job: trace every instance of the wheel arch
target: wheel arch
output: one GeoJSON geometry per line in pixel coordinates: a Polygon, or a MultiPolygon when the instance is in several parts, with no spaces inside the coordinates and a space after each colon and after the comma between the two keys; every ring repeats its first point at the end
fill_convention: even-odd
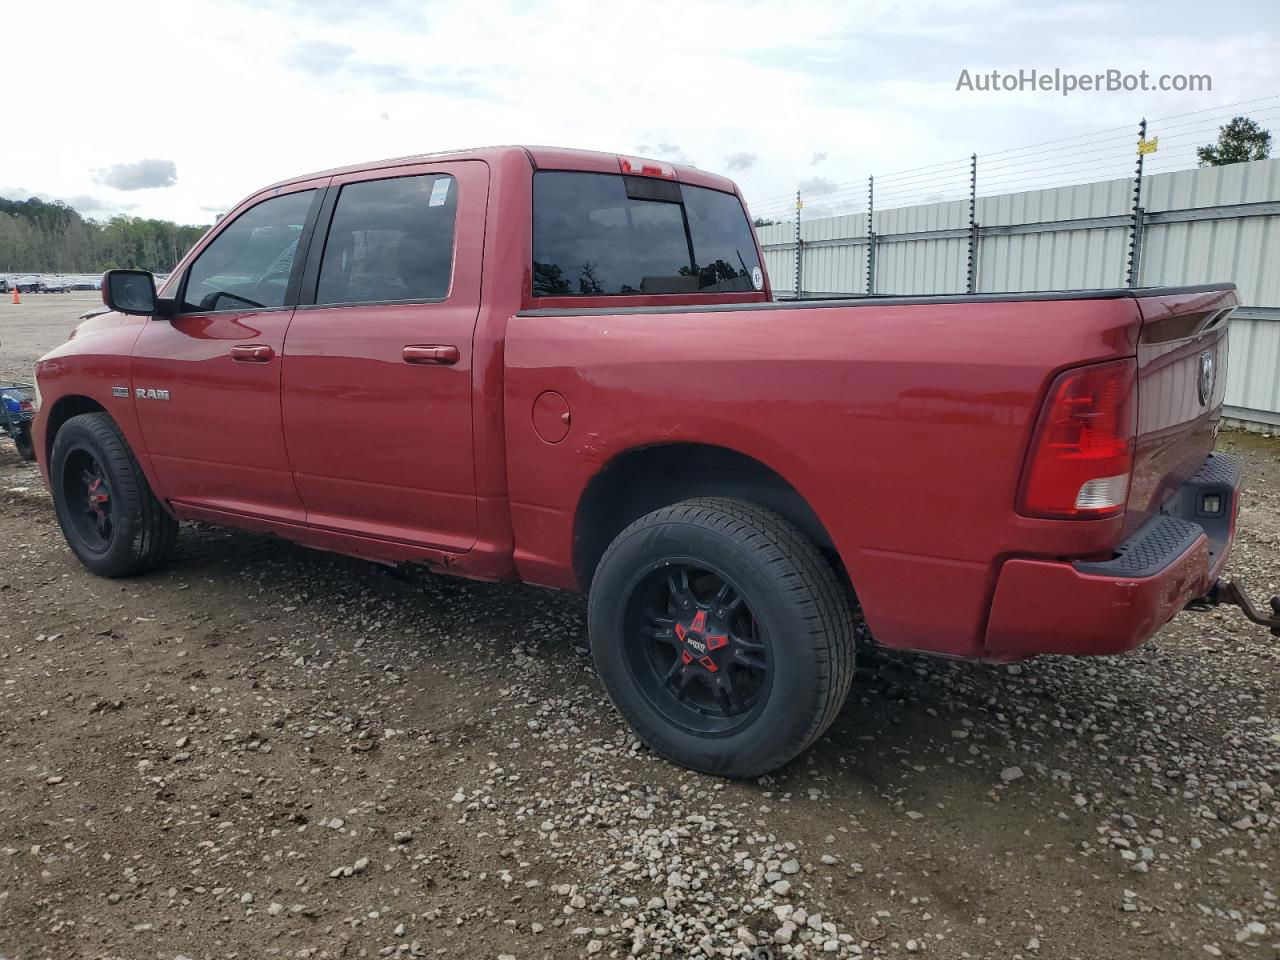
{"type": "Polygon", "coordinates": [[[638,518],[657,509],[691,498],[712,496],[739,499],[773,510],[793,524],[818,547],[846,584],[848,578],[831,535],[804,496],[777,471],[760,460],[724,446],[689,442],[671,442],[630,448],[615,455],[591,478],[579,498],[573,524],[573,563],[575,579],[582,590],[588,590],[603,553],[619,532],[638,518]]]}
{"type": "Polygon", "coordinates": [[[40,445],[37,451],[42,470],[46,471],[46,481],[51,483],[52,450],[58,433],[68,420],[83,414],[102,413],[114,423],[127,443],[152,491],[166,511],[172,514],[173,510],[166,499],[142,439],[140,428],[130,409],[110,410],[99,400],[82,393],[69,393],[52,402],[47,414],[42,411],[36,420],[42,424],[42,433],[34,438],[40,445]]]}
{"type": "Polygon", "coordinates": [[[98,401],[84,395],[72,394],[61,397],[54,403],[45,417],[44,428],[43,449],[44,461],[47,465],[50,462],[53,446],[57,433],[66,422],[76,416],[88,413],[102,413],[112,416],[98,401]]]}

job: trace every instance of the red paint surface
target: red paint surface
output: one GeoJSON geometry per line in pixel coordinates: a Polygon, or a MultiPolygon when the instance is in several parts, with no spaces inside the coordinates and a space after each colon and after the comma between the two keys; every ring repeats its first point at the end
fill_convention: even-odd
{"type": "Polygon", "coordinates": [[[1212,571],[1209,566],[1207,540],[1203,536],[1173,564],[1156,576],[1141,578],[1101,577],[1078,573],[1070,564],[1018,559],[1008,561],[1001,570],[986,635],[986,656],[1019,658],[1041,653],[1085,655],[1122,653],[1143,642],[1163,626],[1193,598],[1205,595],[1225,561],[1225,553],[1212,571]]]}
{"type": "MultiPolygon", "coordinates": [[[[1232,305],[1234,294],[1020,302],[945,301],[701,312],[695,304],[767,302],[770,293],[535,299],[530,296],[530,200],[533,168],[618,172],[616,155],[545,149],[500,148],[376,164],[299,178],[255,195],[365,178],[443,171],[459,180],[458,234],[450,296],[442,303],[293,309],[96,325],[42,359],[37,372],[45,403],[35,431],[44,468],[47,417],[63,397],[90,397],[117,418],[157,493],[180,515],[275,532],[303,543],[386,562],[425,562],[463,575],[575,587],[573,526],[584,489],[614,458],[638,448],[671,443],[713,444],[756,459],[790,482],[815,512],[847,567],[873,631],[882,643],[968,656],[1013,656],[1048,650],[1104,652],[1142,641],[1209,576],[1196,551],[1151,583],[1080,577],[1063,558],[1103,557],[1193,471],[1211,447],[1225,380],[1225,334],[1221,328],[1196,339],[1160,337],[1189,313],[1232,305]],[[1013,507],[1033,425],[1053,376],[1067,367],[1119,357],[1138,358],[1139,435],[1128,511],[1107,520],[1065,521],[1021,517],[1013,507]],[[530,307],[637,307],[687,305],[687,311],[545,316],[517,315],[530,307]],[[1218,390],[1207,408],[1195,398],[1199,355],[1207,349],[1218,354],[1218,390]],[[404,363],[404,346],[456,345],[460,359],[450,366],[404,363]],[[233,362],[231,347],[251,343],[274,348],[267,363],[233,362]],[[551,390],[563,398],[573,417],[567,425],[536,399],[551,390]],[[134,386],[170,389],[170,403],[134,400],[134,386]],[[129,397],[112,397],[112,385],[128,385],[129,397]]],[[[680,181],[736,191],[727,179],[677,166],[680,181]]],[[[186,265],[244,204],[213,229],[174,272],[170,294],[186,265]]]]}

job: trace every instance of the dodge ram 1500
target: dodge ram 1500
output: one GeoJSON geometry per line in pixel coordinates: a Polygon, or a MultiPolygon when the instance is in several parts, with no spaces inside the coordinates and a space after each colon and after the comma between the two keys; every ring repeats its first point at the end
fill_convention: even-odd
{"type": "Polygon", "coordinates": [[[772,771],[814,742],[841,708],[854,676],[856,616],[883,646],[1002,661],[1043,653],[1108,654],[1134,648],[1191,601],[1218,598],[1241,488],[1237,462],[1212,452],[1222,407],[1231,286],[774,302],[746,206],[733,182],[700,170],[636,158],[561,149],[509,147],[406,158],[297,177],[250,195],[194,246],[160,290],[144,271],[109,271],[102,287],[109,314],[40,360],[36,450],[70,548],[95,574],[131,576],[165,561],[183,518],[269,532],[312,547],[476,578],[518,580],[586,592],[593,661],[616,707],[658,753],[698,770],[739,777],[772,771]]]}

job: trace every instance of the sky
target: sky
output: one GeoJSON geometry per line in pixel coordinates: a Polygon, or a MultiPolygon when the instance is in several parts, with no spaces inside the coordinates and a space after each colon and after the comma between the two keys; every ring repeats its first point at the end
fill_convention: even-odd
{"type": "Polygon", "coordinates": [[[465,3],[398,0],[244,0],[93,3],[10,0],[6,21],[33,27],[6,33],[0,67],[8,118],[0,129],[0,197],[60,199],[94,219],[119,213],[205,224],[259,187],[280,179],[347,163],[487,144],[528,143],[587,148],[693,164],[737,179],[754,212],[784,211],[799,186],[812,209],[863,193],[866,174],[877,173],[885,201],[940,197],[966,180],[970,153],[983,155],[983,183],[1013,189],[1056,171],[1085,175],[1130,167],[1138,117],[1167,118],[1160,152],[1150,162],[1191,165],[1195,143],[1213,140],[1215,123],[1236,112],[1255,113],[1280,134],[1280,114],[1280,5],[1271,0],[1034,3],[1014,0],[794,0],[790,2],[507,0],[465,3]],[[1210,75],[1210,91],[1086,92],[956,90],[960,76],[1034,69],[1089,74],[1107,71],[1210,75]]]}

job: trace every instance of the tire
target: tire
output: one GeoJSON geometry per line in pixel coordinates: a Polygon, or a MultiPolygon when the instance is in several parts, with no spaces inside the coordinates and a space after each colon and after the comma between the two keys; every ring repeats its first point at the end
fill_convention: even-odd
{"type": "Polygon", "coordinates": [[[25,423],[18,427],[13,436],[14,443],[19,456],[25,461],[32,461],[36,460],[35,450],[30,423],[25,423]]]}
{"type": "Polygon", "coordinates": [[[700,497],[657,510],[629,525],[608,547],[598,567],[589,593],[589,631],[594,664],[613,703],[643,741],[661,756],[695,771],[732,778],[754,778],[781,767],[806,749],[830,726],[846,699],[854,673],[855,633],[853,615],[837,576],[813,544],[779,514],[742,500],[700,497]]]}
{"type": "Polygon", "coordinates": [[[115,422],[103,412],[73,416],[59,429],[53,441],[49,476],[57,518],[69,546],[86,568],[97,575],[114,578],[134,575],[159,566],[170,556],[176,541],[178,524],[154,496],[137,461],[115,422]]]}

